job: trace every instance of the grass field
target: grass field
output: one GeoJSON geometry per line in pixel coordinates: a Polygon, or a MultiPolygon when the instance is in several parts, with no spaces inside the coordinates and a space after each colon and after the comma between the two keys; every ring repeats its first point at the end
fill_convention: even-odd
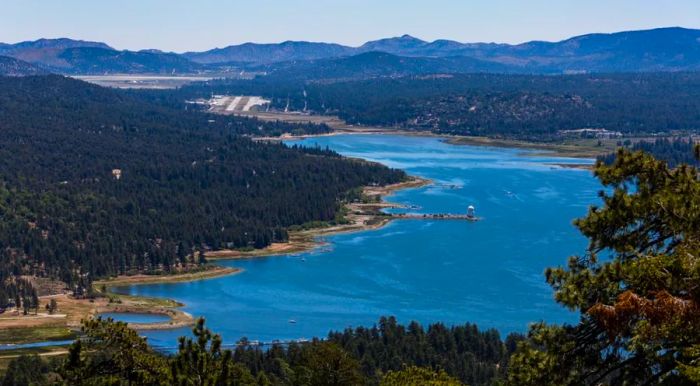
{"type": "Polygon", "coordinates": [[[600,155],[605,155],[614,152],[617,148],[618,139],[601,139],[599,144],[599,139],[579,139],[563,140],[557,143],[543,143],[513,140],[497,139],[482,137],[460,137],[449,138],[448,142],[452,144],[459,145],[487,146],[500,147],[530,149],[541,150],[545,151],[550,155],[565,157],[580,158],[595,158],[600,155]]]}
{"type": "Polygon", "coordinates": [[[0,329],[0,344],[20,344],[41,341],[52,341],[73,340],[77,335],[75,332],[64,326],[56,327],[38,327],[27,328],[19,327],[14,328],[0,329]]]}
{"type": "Polygon", "coordinates": [[[67,356],[68,346],[60,345],[58,346],[53,346],[29,348],[4,350],[0,351],[0,377],[3,377],[11,361],[22,355],[39,355],[45,359],[54,358],[59,359],[67,356]]]}

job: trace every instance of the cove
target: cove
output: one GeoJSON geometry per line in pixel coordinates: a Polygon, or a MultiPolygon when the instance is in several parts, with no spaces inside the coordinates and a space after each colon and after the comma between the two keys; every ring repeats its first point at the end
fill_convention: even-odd
{"type": "MultiPolygon", "coordinates": [[[[583,160],[534,155],[525,150],[450,145],[438,138],[384,135],[339,135],[305,139],[288,143],[331,148],[344,155],[378,162],[435,181],[431,186],[400,191],[386,199],[413,207],[402,210],[414,213],[465,213],[468,205],[474,205],[481,222],[435,220],[397,220],[378,230],[329,236],[316,250],[294,255],[220,262],[224,265],[244,268],[241,274],[195,282],[144,285],[113,288],[118,293],[171,298],[186,304],[184,311],[206,318],[208,326],[230,344],[243,337],[263,341],[324,337],[329,331],[354,326],[371,326],[382,316],[395,315],[402,324],[415,320],[423,324],[440,321],[449,324],[477,323],[480,328],[496,328],[503,334],[513,331],[525,332],[530,322],[545,321],[552,323],[575,322],[578,316],[555,303],[552,290],[544,280],[544,270],[550,266],[564,265],[570,255],[584,253],[587,242],[572,225],[573,219],[585,215],[589,205],[599,203],[597,192],[602,188],[590,171],[559,167],[554,164],[579,163],[583,160]]],[[[189,329],[144,332],[152,345],[166,349],[175,347],[177,336],[189,334],[189,329]]]]}

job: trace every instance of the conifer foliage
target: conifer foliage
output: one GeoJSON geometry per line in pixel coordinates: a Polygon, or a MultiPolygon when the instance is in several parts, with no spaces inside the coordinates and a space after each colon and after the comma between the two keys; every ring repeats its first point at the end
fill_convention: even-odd
{"type": "Polygon", "coordinates": [[[620,149],[612,165],[598,164],[594,173],[610,191],[602,194],[604,206],[591,208],[586,217],[576,221],[576,225],[591,242],[587,254],[570,258],[567,268],[554,268],[547,271],[547,280],[555,290],[556,298],[562,305],[581,312],[581,322],[574,326],[557,326],[537,325],[530,332],[530,340],[521,343],[518,352],[512,356],[509,380],[516,385],[625,385],[629,384],[692,385],[700,382],[700,196],[699,169],[683,164],[673,169],[647,154],[620,149]]]}
{"type": "MultiPolygon", "coordinates": [[[[77,295],[89,294],[93,278],[134,272],[159,273],[200,265],[199,251],[226,248],[259,248],[287,240],[287,228],[312,221],[333,222],[347,192],[362,185],[394,183],[405,179],[405,173],[372,163],[346,159],[327,149],[308,149],[256,142],[242,136],[253,131],[265,134],[268,124],[235,117],[215,117],[208,114],[174,109],[121,91],[106,89],[62,76],[0,78],[0,280],[4,284],[7,278],[23,275],[48,276],[68,283],[77,295]]],[[[14,288],[0,288],[0,308],[12,302],[14,288]]],[[[281,124],[270,124],[275,130],[281,124]]]]}

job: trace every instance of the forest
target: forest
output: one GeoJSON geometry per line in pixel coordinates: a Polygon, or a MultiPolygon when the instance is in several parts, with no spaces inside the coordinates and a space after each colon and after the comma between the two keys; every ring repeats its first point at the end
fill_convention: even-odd
{"type": "Polygon", "coordinates": [[[560,139],[559,131],[586,128],[600,128],[620,132],[628,136],[657,133],[685,132],[700,129],[700,73],[648,73],[647,74],[543,75],[471,74],[442,74],[349,81],[304,81],[258,78],[254,80],[216,80],[185,86],[171,94],[180,99],[203,97],[212,93],[227,94],[262,95],[273,100],[273,107],[284,109],[288,104],[291,109],[317,114],[337,115],[351,124],[390,126],[414,130],[426,130],[446,134],[474,135],[527,140],[540,142],[560,139]]]}
{"type": "MultiPolygon", "coordinates": [[[[618,143],[618,146],[623,146],[634,151],[643,151],[652,155],[656,158],[667,162],[670,167],[676,167],[682,164],[692,165],[698,167],[700,163],[694,156],[693,150],[695,141],[692,137],[687,138],[659,138],[652,141],[644,140],[633,143],[626,141],[618,143]]],[[[598,159],[607,164],[612,164],[616,157],[616,153],[605,155],[598,159]]]]}
{"type": "Polygon", "coordinates": [[[333,222],[347,192],[361,185],[394,183],[405,179],[405,173],[372,163],[346,159],[327,149],[309,149],[252,141],[242,135],[303,127],[281,123],[265,123],[237,117],[223,117],[176,109],[122,92],[58,76],[17,78],[0,78],[0,218],[0,278],[6,287],[0,298],[13,305],[17,294],[32,293],[16,279],[23,274],[50,277],[66,282],[79,296],[90,289],[93,278],[136,272],[165,272],[203,262],[207,250],[225,248],[260,248],[287,239],[287,227],[312,221],[333,222]]]}
{"type": "MultiPolygon", "coordinates": [[[[503,342],[496,330],[482,331],[472,324],[449,327],[439,323],[423,327],[414,321],[407,326],[398,324],[394,318],[381,318],[378,324],[369,328],[350,329],[340,332],[331,332],[325,340],[315,339],[308,343],[294,343],[263,348],[251,345],[244,339],[231,349],[224,346],[220,338],[206,328],[202,318],[193,330],[193,338],[181,337],[178,352],[171,354],[158,353],[149,348],[145,341],[122,323],[105,320],[85,322],[85,339],[76,342],[71,346],[69,358],[64,362],[43,360],[36,356],[23,356],[11,363],[4,377],[3,385],[17,385],[27,381],[47,385],[50,378],[59,377],[73,385],[92,385],[127,380],[135,384],[283,385],[389,385],[391,380],[403,372],[412,380],[416,380],[415,369],[422,369],[429,379],[439,378],[454,385],[466,384],[475,386],[490,385],[505,378],[508,359],[524,336],[512,334],[503,342]]],[[[399,385],[407,385],[405,378],[399,385]]],[[[427,384],[417,381],[416,386],[427,384]]]]}

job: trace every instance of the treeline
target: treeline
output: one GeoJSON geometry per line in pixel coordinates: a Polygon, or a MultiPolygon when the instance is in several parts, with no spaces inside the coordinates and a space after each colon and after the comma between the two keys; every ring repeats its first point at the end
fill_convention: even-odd
{"type": "Polygon", "coordinates": [[[180,98],[208,95],[212,92],[221,93],[264,95],[272,100],[273,107],[283,109],[289,105],[290,109],[306,111],[317,114],[337,115],[353,124],[393,126],[409,129],[426,130],[448,134],[479,135],[540,141],[557,139],[559,130],[587,128],[603,128],[631,135],[700,129],[700,73],[649,73],[645,74],[578,75],[545,76],[535,75],[483,74],[444,74],[395,78],[380,78],[357,81],[330,81],[305,82],[260,78],[253,80],[216,80],[186,86],[174,92],[180,98]]]}
{"type": "MultiPolygon", "coordinates": [[[[425,330],[420,324],[413,322],[406,326],[399,325],[394,317],[382,317],[378,324],[370,328],[360,327],[339,332],[331,332],[325,341],[336,345],[357,362],[358,368],[367,384],[377,384],[388,371],[399,371],[407,365],[443,370],[451,376],[470,385],[488,385],[503,375],[509,355],[515,348],[515,342],[523,338],[517,335],[509,336],[506,344],[502,341],[498,332],[494,330],[480,331],[476,325],[469,324],[449,327],[441,323],[431,324],[425,330]]],[[[234,350],[233,357],[235,361],[242,364],[256,376],[262,372],[275,384],[285,384],[286,375],[280,372],[280,362],[284,362],[293,368],[299,365],[301,345],[293,344],[287,347],[275,346],[269,350],[262,350],[250,346],[244,341],[242,345],[234,350]]]]}
{"type": "Polygon", "coordinates": [[[38,291],[29,280],[19,277],[17,272],[6,272],[0,275],[0,277],[6,278],[0,286],[0,312],[4,312],[6,307],[14,307],[21,310],[25,315],[32,311],[37,312],[39,305],[38,291]]]}
{"type": "Polygon", "coordinates": [[[0,255],[2,282],[10,275],[30,274],[57,278],[71,285],[79,295],[90,288],[92,278],[133,272],[170,271],[200,263],[201,252],[221,248],[258,248],[287,239],[288,226],[313,221],[334,221],[346,192],[360,185],[393,183],[404,179],[406,174],[377,164],[345,159],[327,149],[305,149],[277,144],[258,143],[239,136],[254,131],[265,132],[267,124],[234,117],[216,117],[212,124],[210,115],[173,109],[114,90],[106,89],[68,78],[48,77],[0,78],[0,217],[0,255]]]}
{"type": "MultiPolygon", "coordinates": [[[[617,146],[624,146],[633,151],[643,151],[652,155],[657,159],[667,162],[670,167],[675,167],[682,164],[700,166],[700,162],[694,155],[694,149],[695,141],[691,138],[659,138],[652,141],[643,140],[635,143],[628,142],[619,142],[617,146]]],[[[613,153],[597,158],[606,164],[612,164],[616,157],[616,153],[613,153]]]]}
{"type": "Polygon", "coordinates": [[[503,342],[495,329],[481,330],[474,324],[447,326],[441,323],[429,324],[426,330],[416,322],[412,322],[405,326],[398,324],[394,317],[380,319],[379,324],[369,328],[346,329],[342,332],[331,332],[326,340],[336,344],[359,360],[363,374],[376,382],[387,372],[401,370],[406,364],[444,370],[450,375],[469,385],[477,386],[491,384],[505,373],[508,357],[515,350],[517,342],[524,338],[517,334],[511,334],[503,342]]]}
{"type": "Polygon", "coordinates": [[[206,89],[202,89],[195,92],[176,90],[144,90],[120,90],[123,95],[138,103],[144,103],[154,108],[158,108],[162,111],[180,110],[177,113],[188,112],[199,120],[196,124],[204,124],[205,117],[207,126],[214,128],[233,129],[238,134],[250,136],[263,136],[276,137],[286,133],[295,135],[314,134],[325,134],[331,132],[331,128],[327,124],[299,123],[292,123],[281,121],[261,121],[254,117],[245,117],[207,113],[207,106],[199,104],[189,103],[194,98],[210,98],[212,93],[206,89]]]}
{"type": "Polygon", "coordinates": [[[94,385],[110,381],[114,384],[169,384],[257,385],[388,385],[392,379],[404,379],[399,385],[425,385],[420,378],[421,374],[433,380],[442,379],[437,385],[456,385],[464,383],[474,386],[491,385],[505,377],[509,355],[515,350],[515,343],[525,338],[512,334],[504,344],[495,330],[480,331],[475,325],[447,327],[441,324],[432,324],[426,329],[414,322],[407,326],[397,324],[395,318],[382,318],[377,326],[331,333],[327,339],[287,345],[275,345],[268,349],[253,347],[244,340],[231,351],[223,349],[221,339],[205,328],[201,318],[194,330],[194,339],[181,337],[178,352],[173,355],[160,354],[152,350],[141,337],[121,323],[99,320],[87,322],[84,329],[85,337],[71,346],[69,357],[65,361],[48,363],[35,357],[23,357],[11,363],[4,378],[7,385],[22,384],[16,381],[31,379],[37,384],[46,384],[51,375],[70,385],[94,385]]]}

